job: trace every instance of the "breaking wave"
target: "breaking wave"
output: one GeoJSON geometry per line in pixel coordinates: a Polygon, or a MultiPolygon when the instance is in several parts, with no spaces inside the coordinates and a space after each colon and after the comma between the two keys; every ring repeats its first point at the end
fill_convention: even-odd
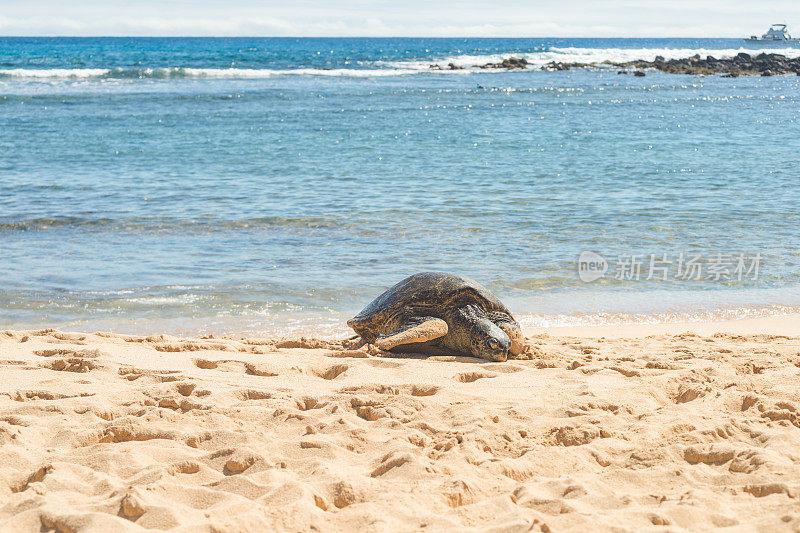
{"type": "Polygon", "coordinates": [[[747,48],[728,49],[654,48],[600,48],[554,47],[547,50],[527,53],[511,53],[484,55],[460,55],[428,60],[385,62],[384,66],[401,69],[431,70],[429,65],[433,64],[443,68],[448,68],[452,62],[454,66],[466,69],[479,69],[482,64],[498,63],[511,56],[527,59],[529,69],[537,69],[551,62],[596,64],[601,65],[605,63],[620,63],[637,60],[653,61],[659,55],[667,60],[687,58],[698,54],[704,58],[709,55],[718,58],[729,58],[741,53],[756,55],[763,53],[776,53],[792,58],[800,56],[800,48],[751,49],[747,48]]]}
{"type": "Polygon", "coordinates": [[[800,48],[750,49],[746,48],[716,49],[639,48],[635,49],[617,48],[600,48],[554,47],[547,50],[524,53],[513,52],[483,55],[459,55],[396,61],[376,61],[363,64],[360,68],[305,68],[283,69],[251,68],[199,68],[179,67],[157,68],[94,68],[72,69],[0,69],[0,79],[151,79],[260,79],[287,76],[370,77],[398,76],[424,73],[447,74],[467,74],[477,72],[505,72],[501,69],[483,70],[481,66],[491,63],[498,63],[509,56],[524,58],[528,61],[528,70],[537,69],[551,62],[596,64],[601,67],[604,63],[619,63],[636,60],[653,60],[659,55],[668,60],[686,58],[698,54],[702,57],[728,58],[742,52],[754,55],[762,53],[778,53],[792,58],[800,56],[800,48]],[[459,68],[451,71],[451,65],[459,68]]]}
{"type": "MultiPolygon", "coordinates": [[[[219,68],[196,68],[172,67],[171,68],[97,69],[0,69],[0,78],[49,79],[190,79],[195,78],[218,79],[257,79],[287,76],[373,77],[380,76],[393,76],[419,73],[414,68],[347,69],[328,69],[306,68],[291,69],[219,68]]],[[[426,63],[425,70],[429,70],[426,63]]]]}

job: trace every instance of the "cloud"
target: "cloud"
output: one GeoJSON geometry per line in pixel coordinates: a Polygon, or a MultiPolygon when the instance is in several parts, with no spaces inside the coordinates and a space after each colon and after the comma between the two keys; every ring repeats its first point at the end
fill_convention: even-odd
{"type": "Polygon", "coordinates": [[[58,0],[27,0],[4,7],[0,23],[0,35],[97,35],[298,36],[481,36],[514,37],[537,36],[589,37],[648,36],[739,36],[760,32],[771,23],[780,21],[795,22],[800,28],[800,3],[795,0],[777,0],[761,7],[742,0],[722,2],[715,0],[600,0],[572,0],[567,10],[563,4],[531,0],[508,0],[502,4],[488,5],[478,0],[433,2],[420,0],[407,0],[401,4],[384,0],[373,0],[313,2],[301,0],[289,3],[270,0],[253,3],[242,0],[140,0],[135,3],[118,0],[76,0],[69,2],[58,0]]]}
{"type": "Polygon", "coordinates": [[[0,19],[0,33],[8,35],[69,35],[106,36],[123,35],[127,36],[164,35],[288,35],[299,32],[295,25],[286,20],[267,18],[237,19],[171,18],[160,18],[150,17],[140,18],[120,17],[107,19],[100,21],[92,19],[75,19],[59,17],[43,19],[0,19]]]}

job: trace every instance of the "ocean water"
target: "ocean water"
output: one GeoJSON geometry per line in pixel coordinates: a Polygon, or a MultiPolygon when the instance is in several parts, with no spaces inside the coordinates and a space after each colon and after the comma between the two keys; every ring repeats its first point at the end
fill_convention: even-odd
{"type": "MultiPolygon", "coordinates": [[[[646,321],[780,313],[800,305],[800,77],[701,77],[648,72],[644,78],[618,74],[614,67],[554,72],[537,69],[550,60],[592,62],[713,55],[722,58],[747,50],[735,39],[512,39],[0,38],[0,328],[54,327],[139,332],[343,335],[345,321],[389,285],[418,270],[448,270],[475,278],[499,294],[527,326],[633,320],[646,321]],[[579,275],[578,257],[583,251],[600,255],[608,270],[595,280],[579,275]],[[527,58],[532,68],[511,72],[476,68],[511,56],[527,58]],[[434,70],[453,62],[463,70],[434,70]]],[[[777,51],[800,56],[800,48],[777,51]]]]}

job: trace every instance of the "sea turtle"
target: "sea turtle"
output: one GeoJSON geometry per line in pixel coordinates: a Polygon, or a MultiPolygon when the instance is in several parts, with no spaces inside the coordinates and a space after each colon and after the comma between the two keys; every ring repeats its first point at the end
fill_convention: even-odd
{"type": "Polygon", "coordinates": [[[347,324],[363,339],[383,350],[429,354],[455,353],[496,361],[505,361],[508,355],[522,354],[525,340],[519,325],[508,310],[497,297],[473,280],[453,274],[438,272],[425,272],[413,275],[401,281],[376,298],[347,324]]]}

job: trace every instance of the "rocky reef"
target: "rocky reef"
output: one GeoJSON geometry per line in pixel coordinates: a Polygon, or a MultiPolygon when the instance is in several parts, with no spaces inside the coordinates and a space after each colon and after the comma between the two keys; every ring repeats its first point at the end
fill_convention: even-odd
{"type": "MultiPolygon", "coordinates": [[[[524,58],[509,57],[504,59],[498,63],[488,63],[481,65],[474,65],[474,67],[485,69],[505,69],[509,70],[518,69],[526,69],[528,66],[528,61],[524,58]]],[[[446,67],[436,64],[429,65],[429,68],[433,70],[461,70],[466,67],[459,66],[452,62],[450,62],[446,67]]]]}
{"type": "MultiPolygon", "coordinates": [[[[653,61],[639,60],[619,63],[607,61],[602,63],[567,63],[552,61],[540,67],[540,70],[549,70],[562,71],[574,68],[591,68],[614,67],[627,70],[619,70],[620,75],[631,73],[637,76],[646,76],[644,69],[655,69],[666,73],[700,75],[708,75],[723,74],[727,77],[735,77],[741,75],[753,75],[768,76],[784,74],[800,74],[800,57],[790,58],[780,54],[766,53],[755,55],[740,53],[733,57],[727,58],[717,58],[710,56],[703,58],[698,54],[688,58],[666,60],[663,56],[657,56],[653,61]]],[[[473,66],[482,69],[501,69],[512,70],[529,68],[529,62],[524,58],[508,57],[497,63],[490,63],[473,66]]],[[[446,68],[439,65],[429,65],[432,70],[449,70],[464,69],[450,62],[446,68]]]]}
{"type": "Polygon", "coordinates": [[[710,75],[723,73],[731,77],[742,75],[756,75],[767,76],[783,74],[800,74],[800,58],[789,58],[783,55],[762,53],[754,56],[746,53],[740,53],[733,57],[717,59],[710,55],[703,59],[699,54],[688,58],[666,60],[659,55],[652,61],[639,60],[631,62],[612,64],[617,67],[642,69],[653,68],[666,73],[702,75],[710,75]]]}
{"type": "Polygon", "coordinates": [[[493,68],[512,69],[527,69],[528,61],[524,58],[518,58],[510,57],[504,59],[499,63],[488,63],[480,66],[480,68],[487,69],[493,68]]]}

